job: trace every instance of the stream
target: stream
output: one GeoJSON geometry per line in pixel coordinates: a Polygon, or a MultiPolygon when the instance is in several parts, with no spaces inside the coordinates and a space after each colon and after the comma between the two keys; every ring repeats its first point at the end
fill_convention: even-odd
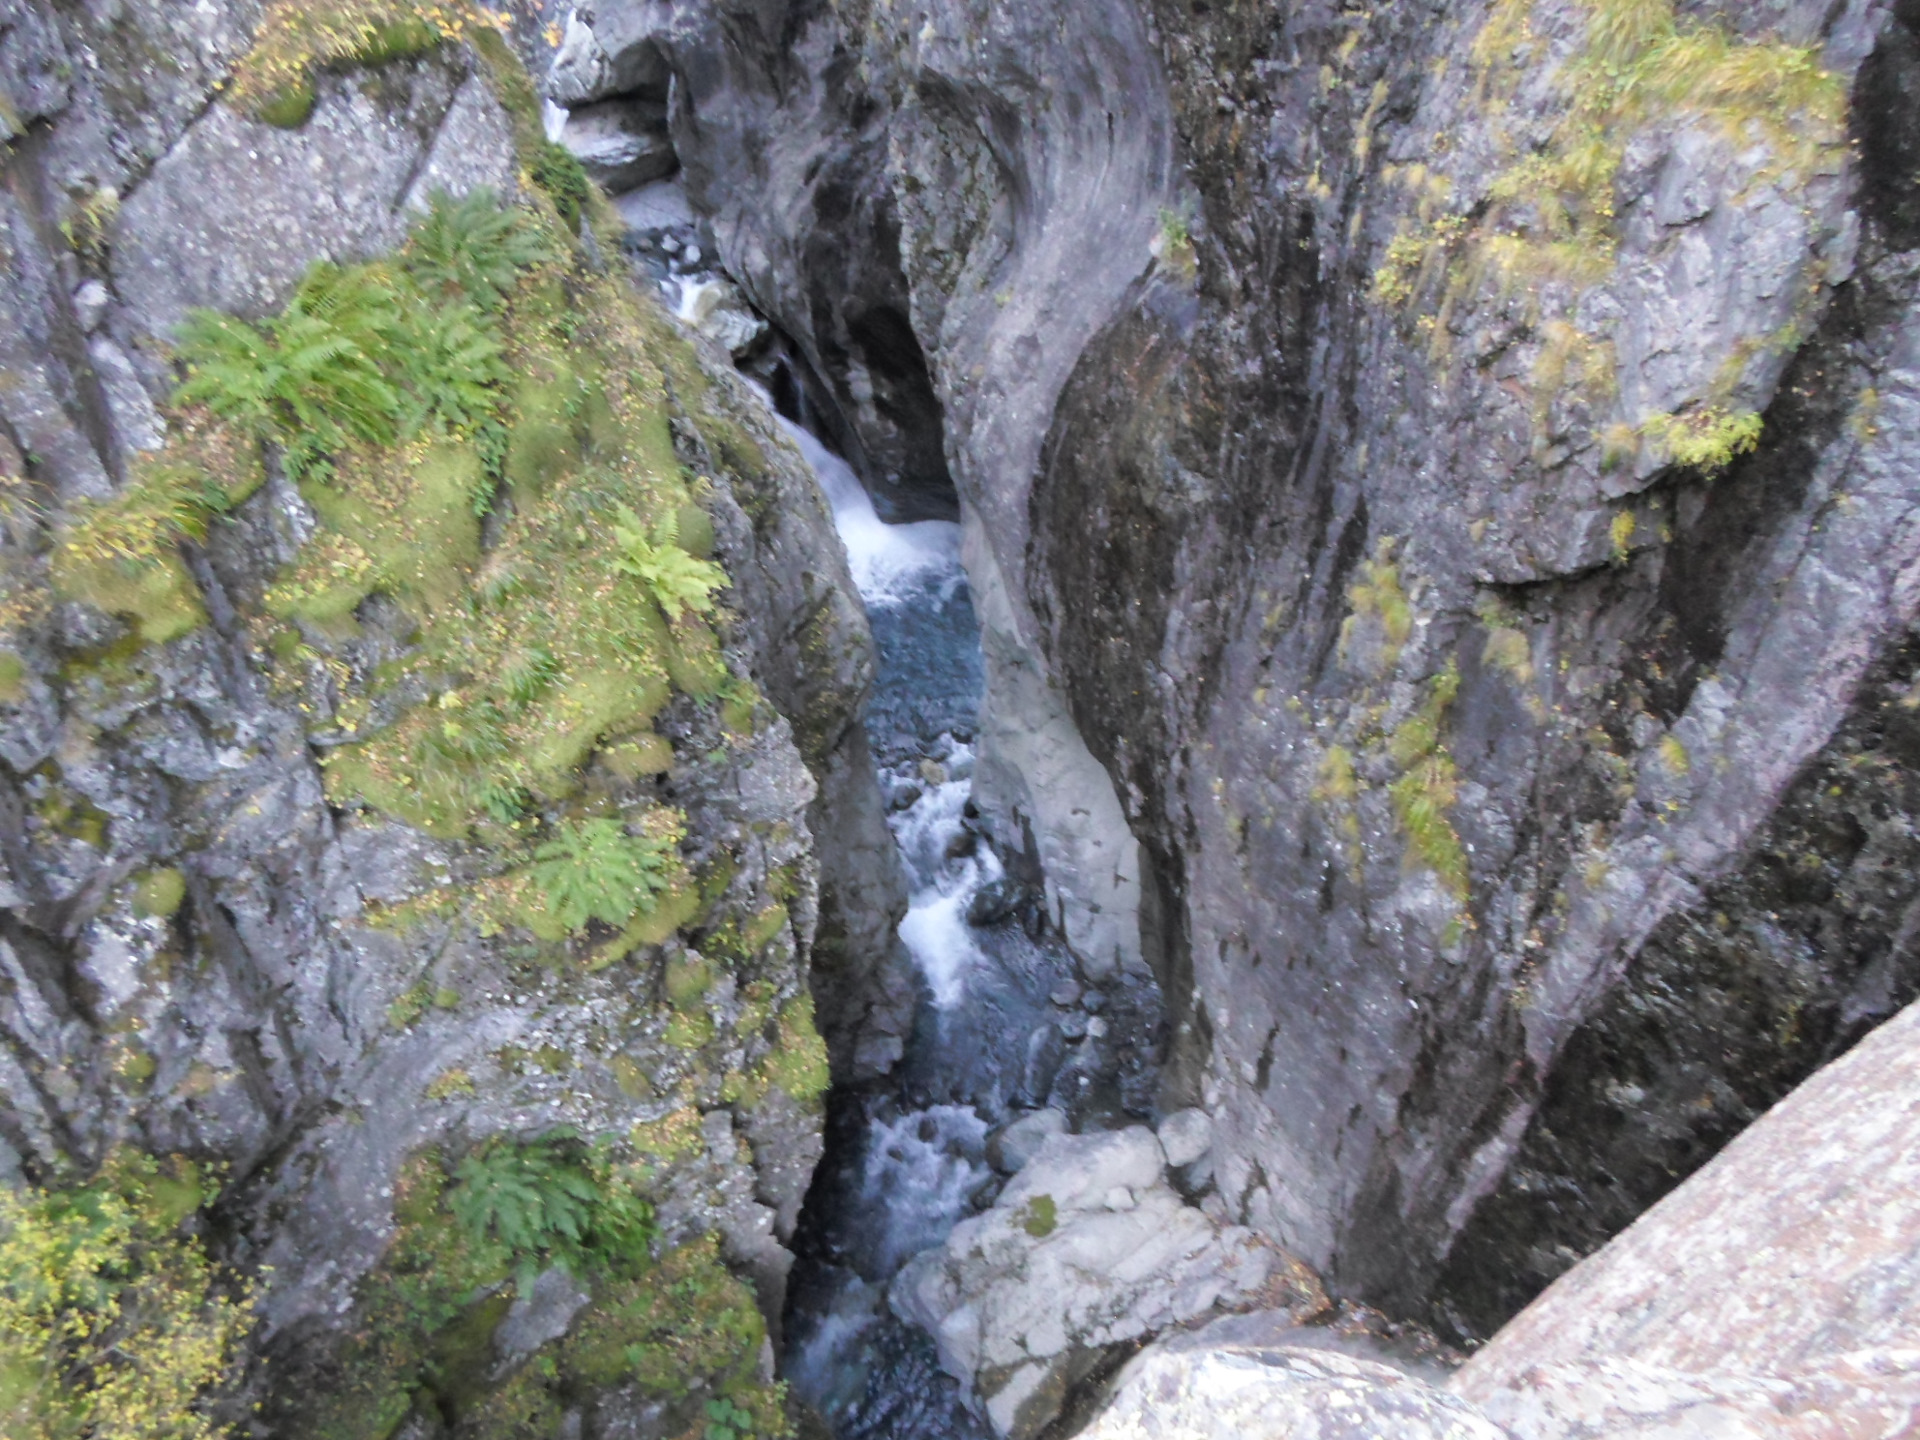
{"type": "Polygon", "coordinates": [[[838,1440],[988,1440],[992,1432],[963,1405],[958,1384],[939,1369],[930,1337],[895,1318],[887,1306],[886,1286],[911,1256],[941,1242],[962,1218],[990,1205],[1002,1182],[986,1158],[992,1129],[1025,1111],[1051,1103],[1073,1116],[1076,1129],[1105,1128],[1151,1112],[1159,996],[1138,980],[1100,990],[1083,985],[1071,955],[1046,926],[1043,897],[1017,883],[974,822],[970,785],[983,669],[978,629],[960,558],[960,526],[945,521],[885,525],[850,468],[804,429],[787,425],[819,476],[872,624],[880,664],[867,722],[891,827],[910,881],[911,908],[898,929],[915,962],[920,995],[906,1053],[888,1081],[831,1097],[826,1150],[796,1236],[784,1372],[798,1394],[826,1418],[838,1440]]]}

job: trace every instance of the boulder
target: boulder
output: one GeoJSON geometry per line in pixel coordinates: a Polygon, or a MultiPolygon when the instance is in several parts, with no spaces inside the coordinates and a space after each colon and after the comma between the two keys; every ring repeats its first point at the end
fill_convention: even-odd
{"type": "Polygon", "coordinates": [[[1011,1122],[988,1139],[986,1150],[988,1161],[1005,1174],[1014,1174],[1023,1168],[1045,1141],[1052,1136],[1067,1133],[1068,1117],[1058,1109],[1049,1107],[1028,1114],[1011,1122]]]}
{"type": "Polygon", "coordinates": [[[1212,1128],[1210,1119],[1203,1109],[1189,1108],[1172,1113],[1162,1120],[1157,1133],[1169,1166],[1179,1168],[1194,1164],[1209,1154],[1212,1146],[1212,1128]]]}
{"type": "Polygon", "coordinates": [[[560,142],[578,159],[590,177],[610,193],[619,194],[672,175],[679,165],[668,129],[666,103],[627,97],[581,106],[569,112],[560,135],[560,142]]]}
{"type": "Polygon", "coordinates": [[[1164,1156],[1151,1130],[1137,1126],[1113,1133],[1047,1137],[986,1213],[959,1224],[944,1244],[911,1260],[890,1288],[895,1313],[933,1334],[943,1368],[962,1382],[970,1402],[1002,1437],[1026,1440],[1058,1417],[1074,1385],[1097,1368],[1110,1349],[1263,1300],[1282,1257],[1243,1227],[1222,1226],[1180,1200],[1163,1178],[1164,1156]]]}

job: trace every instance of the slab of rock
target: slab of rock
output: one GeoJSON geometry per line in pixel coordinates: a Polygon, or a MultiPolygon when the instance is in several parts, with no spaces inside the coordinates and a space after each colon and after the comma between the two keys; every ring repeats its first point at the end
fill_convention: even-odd
{"type": "Polygon", "coordinates": [[[626,98],[581,106],[569,112],[560,136],[561,143],[579,160],[591,179],[616,195],[671,175],[679,166],[668,128],[665,102],[626,98]]]}
{"type": "Polygon", "coordinates": [[[1251,1440],[1514,1440],[1510,1433],[1453,1395],[1386,1365],[1317,1348],[1234,1346],[1190,1352],[1154,1351],[1130,1367],[1110,1404],[1082,1435],[1082,1440],[1211,1440],[1228,1436],[1251,1440]]]}
{"type": "Polygon", "coordinates": [[[1212,1148],[1212,1127],[1210,1118],[1203,1109],[1187,1108],[1173,1113],[1161,1121],[1157,1133],[1169,1165],[1177,1169],[1193,1164],[1207,1155],[1212,1148]]]}
{"type": "Polygon", "coordinates": [[[1920,1006],[1911,1006],[1767,1113],[1707,1166],[1602,1250],[1561,1278],[1458,1372],[1452,1387],[1533,1440],[1627,1434],[1873,1436],[1911,1433],[1920,1405],[1920,1006]]]}
{"type": "Polygon", "coordinates": [[[970,1400],[1000,1436],[1026,1440],[1058,1416],[1070,1387],[1094,1368],[1107,1348],[1262,1301],[1281,1255],[1241,1226],[1223,1227],[1180,1200],[1164,1180],[1164,1156],[1158,1140],[1143,1126],[1115,1133],[1049,1136],[987,1212],[957,1226],[944,1244],[913,1259],[894,1282],[889,1298],[896,1313],[933,1334],[943,1367],[968,1387],[970,1400]]]}

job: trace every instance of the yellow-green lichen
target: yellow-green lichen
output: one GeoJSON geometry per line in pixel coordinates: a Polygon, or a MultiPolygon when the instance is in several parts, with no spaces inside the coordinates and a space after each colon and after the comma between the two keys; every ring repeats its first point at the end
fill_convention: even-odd
{"type": "Polygon", "coordinates": [[[1390,797],[1396,817],[1408,839],[1407,860],[1431,871],[1454,902],[1464,904],[1469,892],[1469,872],[1465,851],[1449,817],[1458,797],[1458,771],[1440,736],[1447,710],[1458,691],[1458,668],[1450,661],[1447,669],[1429,683],[1427,696],[1419,709],[1394,730],[1388,741],[1389,756],[1404,773],[1390,787],[1390,797]]]}
{"type": "MultiPolygon", "coordinates": [[[[1415,196],[1414,214],[1389,243],[1373,281],[1376,301],[1415,312],[1435,349],[1445,347],[1453,314],[1488,290],[1508,299],[1521,295],[1542,339],[1532,406],[1537,444],[1543,440],[1554,398],[1572,374],[1596,401],[1612,395],[1612,361],[1608,338],[1573,323],[1581,295],[1613,277],[1619,242],[1615,186],[1629,144],[1652,129],[1692,120],[1717,130],[1743,151],[1763,145],[1767,159],[1761,175],[1791,190],[1845,159],[1847,98],[1844,80],[1821,66],[1818,48],[1735,34],[1718,20],[1683,20],[1670,0],[1595,0],[1585,7],[1584,43],[1559,69],[1556,82],[1565,107],[1544,143],[1519,154],[1497,118],[1526,68],[1543,62],[1548,42],[1533,32],[1533,0],[1499,0],[1473,47],[1484,111],[1510,156],[1482,197],[1457,197],[1423,165],[1391,168],[1390,178],[1415,196]]],[[[1756,348],[1733,355],[1695,411],[1627,427],[1626,449],[1665,444],[1671,463],[1712,468],[1751,443],[1752,418],[1720,411],[1756,348]]],[[[1778,342],[1791,349],[1799,330],[1791,324],[1778,342]]],[[[1622,439],[1607,443],[1608,458],[1617,463],[1622,439]]]]}
{"type": "Polygon", "coordinates": [[[176,868],[164,867],[148,871],[136,881],[133,898],[135,913],[148,917],[167,918],[173,916],[180,908],[186,896],[186,880],[182,872],[176,868]]]}
{"type": "Polygon", "coordinates": [[[759,1073],[765,1082],[779,1088],[796,1100],[810,1102],[817,1100],[829,1088],[830,1076],[825,1045],[815,1025],[811,995],[803,994],[789,1003],[778,1015],[774,1050],[761,1062],[759,1073]]]}
{"type": "Polygon", "coordinates": [[[1359,578],[1350,586],[1348,595],[1351,611],[1341,629],[1342,652],[1353,657],[1363,639],[1371,641],[1376,667],[1381,674],[1392,669],[1413,629],[1413,613],[1402,582],[1399,565],[1394,561],[1395,541],[1389,537],[1378,541],[1373,558],[1361,563],[1359,578]]]}

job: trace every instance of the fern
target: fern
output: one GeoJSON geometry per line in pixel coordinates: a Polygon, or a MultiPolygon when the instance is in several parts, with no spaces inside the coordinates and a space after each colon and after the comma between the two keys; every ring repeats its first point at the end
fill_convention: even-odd
{"type": "Polygon", "coordinates": [[[177,405],[203,404],[217,415],[285,448],[288,471],[296,477],[324,466],[324,457],[355,438],[373,444],[392,444],[400,434],[402,393],[385,377],[374,357],[387,350],[399,326],[399,303],[390,283],[363,267],[353,272],[322,264],[309,273],[284,314],[257,325],[208,310],[191,311],[179,335],[178,349],[189,375],[173,396],[177,405]]]}
{"type": "Polygon", "coordinates": [[[530,1278],[541,1258],[552,1258],[575,1268],[589,1234],[598,1188],[584,1168],[563,1154],[557,1143],[520,1146],[493,1145],[466,1157],[455,1170],[459,1186],[448,1194],[448,1203],[456,1218],[477,1237],[490,1236],[515,1254],[525,1279],[530,1278]]]}
{"type": "Polygon", "coordinates": [[[500,387],[508,377],[500,342],[484,315],[469,304],[460,303],[426,310],[411,317],[396,356],[402,362],[408,393],[405,428],[409,431],[431,430],[444,434],[471,435],[497,419],[501,403],[500,387]]]}
{"type": "Polygon", "coordinates": [[[636,913],[652,913],[657,895],[666,887],[671,856],[669,844],[655,838],[631,838],[617,820],[592,819],[568,824],[537,850],[531,877],[553,915],[569,930],[577,930],[596,919],[617,929],[626,926],[636,913]]]}
{"type": "Polygon", "coordinates": [[[694,557],[678,546],[678,517],[670,511],[656,527],[650,541],[637,515],[622,505],[613,533],[626,554],[614,564],[622,572],[640,579],[661,609],[671,618],[690,610],[705,615],[715,608],[712,592],[726,586],[729,578],[718,565],[694,557]]]}
{"type": "Polygon", "coordinates": [[[592,1269],[629,1269],[644,1261],[657,1232],[652,1208],[609,1161],[604,1149],[590,1151],[567,1131],[519,1145],[494,1141],[461,1160],[446,1202],[457,1220],[477,1238],[491,1238],[513,1253],[523,1288],[542,1263],[559,1263],[577,1275],[592,1269]]]}
{"type": "Polygon", "coordinates": [[[554,258],[552,250],[518,213],[502,208],[493,191],[480,188],[457,202],[441,191],[431,196],[429,212],[415,227],[402,258],[408,272],[426,295],[454,293],[491,312],[518,283],[519,272],[554,258]]]}

